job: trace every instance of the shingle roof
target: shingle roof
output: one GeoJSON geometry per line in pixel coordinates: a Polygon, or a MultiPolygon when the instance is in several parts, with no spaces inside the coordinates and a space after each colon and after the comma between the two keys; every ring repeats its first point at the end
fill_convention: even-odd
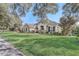
{"type": "Polygon", "coordinates": [[[36,25],[40,23],[51,25],[57,25],[59,23],[46,19],[45,20],[41,20],[37,23],[36,24],[36,25]]]}

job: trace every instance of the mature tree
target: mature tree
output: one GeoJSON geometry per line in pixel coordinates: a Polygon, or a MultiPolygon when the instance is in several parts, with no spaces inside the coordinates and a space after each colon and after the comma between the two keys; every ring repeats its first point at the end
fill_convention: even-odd
{"type": "Polygon", "coordinates": [[[60,25],[62,29],[62,33],[63,35],[67,35],[72,32],[74,26],[75,28],[75,26],[77,25],[75,25],[78,20],[78,15],[79,17],[78,13],[79,15],[79,4],[75,3],[76,4],[70,3],[66,3],[63,7],[63,15],[60,19],[60,25]]]}
{"type": "Polygon", "coordinates": [[[0,4],[0,29],[4,30],[5,28],[5,30],[11,28],[12,26],[13,28],[15,24],[18,26],[20,26],[22,23],[20,19],[21,18],[16,15],[12,14],[11,14],[9,9],[9,7],[10,9],[9,4],[0,4]]]}
{"type": "Polygon", "coordinates": [[[10,30],[15,30],[15,29],[20,27],[22,25],[22,21],[21,21],[20,17],[16,16],[11,14],[10,17],[10,28],[9,26],[10,30]]]}
{"type": "Polygon", "coordinates": [[[63,35],[67,35],[71,34],[71,33],[74,28],[74,26],[77,21],[76,17],[72,16],[62,16],[60,19],[60,25],[62,29],[62,33],[63,35]]]}
{"type": "Polygon", "coordinates": [[[8,12],[8,7],[7,6],[9,5],[5,4],[0,4],[0,29],[3,30],[8,28],[9,24],[9,18],[8,13],[7,10],[8,12]]]}
{"type": "Polygon", "coordinates": [[[7,7],[5,6],[5,4],[0,4],[0,20],[1,20],[7,16],[7,7]],[[5,7],[6,7],[6,8],[5,7]]]}

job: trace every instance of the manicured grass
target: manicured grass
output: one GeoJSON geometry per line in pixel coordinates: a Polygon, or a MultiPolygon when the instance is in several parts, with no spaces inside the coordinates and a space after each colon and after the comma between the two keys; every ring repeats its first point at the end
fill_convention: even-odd
{"type": "Polygon", "coordinates": [[[63,56],[66,55],[67,56],[71,55],[70,56],[74,55],[72,56],[77,55],[79,56],[79,38],[74,36],[60,36],[46,35],[39,34],[33,33],[23,33],[9,32],[3,32],[5,33],[0,33],[0,35],[5,36],[3,37],[8,38],[6,40],[10,42],[17,48],[21,51],[26,55],[34,55],[38,56],[36,55],[41,56],[47,56],[45,55],[50,56],[55,56],[53,55],[58,56],[56,55],[61,56],[59,55],[63,56]]]}

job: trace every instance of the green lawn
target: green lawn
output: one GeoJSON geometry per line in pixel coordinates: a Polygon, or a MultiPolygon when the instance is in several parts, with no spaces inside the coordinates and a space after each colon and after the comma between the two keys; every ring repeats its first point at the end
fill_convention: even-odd
{"type": "Polygon", "coordinates": [[[59,55],[63,56],[66,55],[67,56],[72,55],[70,56],[74,55],[78,55],[79,57],[79,38],[78,37],[70,36],[59,36],[47,35],[37,34],[33,33],[35,34],[31,33],[23,33],[9,32],[3,32],[5,33],[0,33],[0,35],[6,37],[4,38],[8,38],[6,40],[10,42],[17,48],[26,55],[33,55],[38,56],[36,55],[41,56],[47,56],[45,55],[49,56],[53,56],[55,55],[58,56],[56,55],[61,56],[59,55]]]}

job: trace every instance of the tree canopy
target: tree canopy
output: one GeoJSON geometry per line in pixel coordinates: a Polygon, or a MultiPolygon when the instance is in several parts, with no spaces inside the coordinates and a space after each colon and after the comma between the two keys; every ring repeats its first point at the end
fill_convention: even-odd
{"type": "Polygon", "coordinates": [[[0,4],[0,29],[5,29],[3,28],[9,29],[9,27],[14,26],[15,23],[20,24],[21,24],[20,20],[21,21],[17,16],[16,18],[14,14],[13,16],[14,16],[13,18],[11,13],[10,15],[9,8],[9,4],[0,4]],[[18,22],[17,20],[18,18],[18,22]],[[14,23],[14,24],[13,25],[13,23],[14,23]]]}
{"type": "Polygon", "coordinates": [[[67,3],[63,6],[64,14],[67,15],[72,16],[70,15],[75,16],[79,16],[79,3],[67,3]]]}
{"type": "Polygon", "coordinates": [[[34,16],[38,16],[40,18],[46,18],[48,13],[55,14],[58,10],[58,5],[54,3],[36,3],[34,6],[33,10],[33,14],[34,16]]]}
{"type": "Polygon", "coordinates": [[[13,15],[14,14],[19,16],[23,16],[27,14],[27,10],[28,12],[29,10],[32,6],[32,10],[31,11],[34,16],[38,16],[40,18],[44,18],[48,16],[45,16],[49,13],[55,14],[58,10],[58,5],[54,3],[33,3],[35,4],[29,3],[24,4],[20,3],[15,3],[17,4],[10,4],[10,9],[13,15]]]}

